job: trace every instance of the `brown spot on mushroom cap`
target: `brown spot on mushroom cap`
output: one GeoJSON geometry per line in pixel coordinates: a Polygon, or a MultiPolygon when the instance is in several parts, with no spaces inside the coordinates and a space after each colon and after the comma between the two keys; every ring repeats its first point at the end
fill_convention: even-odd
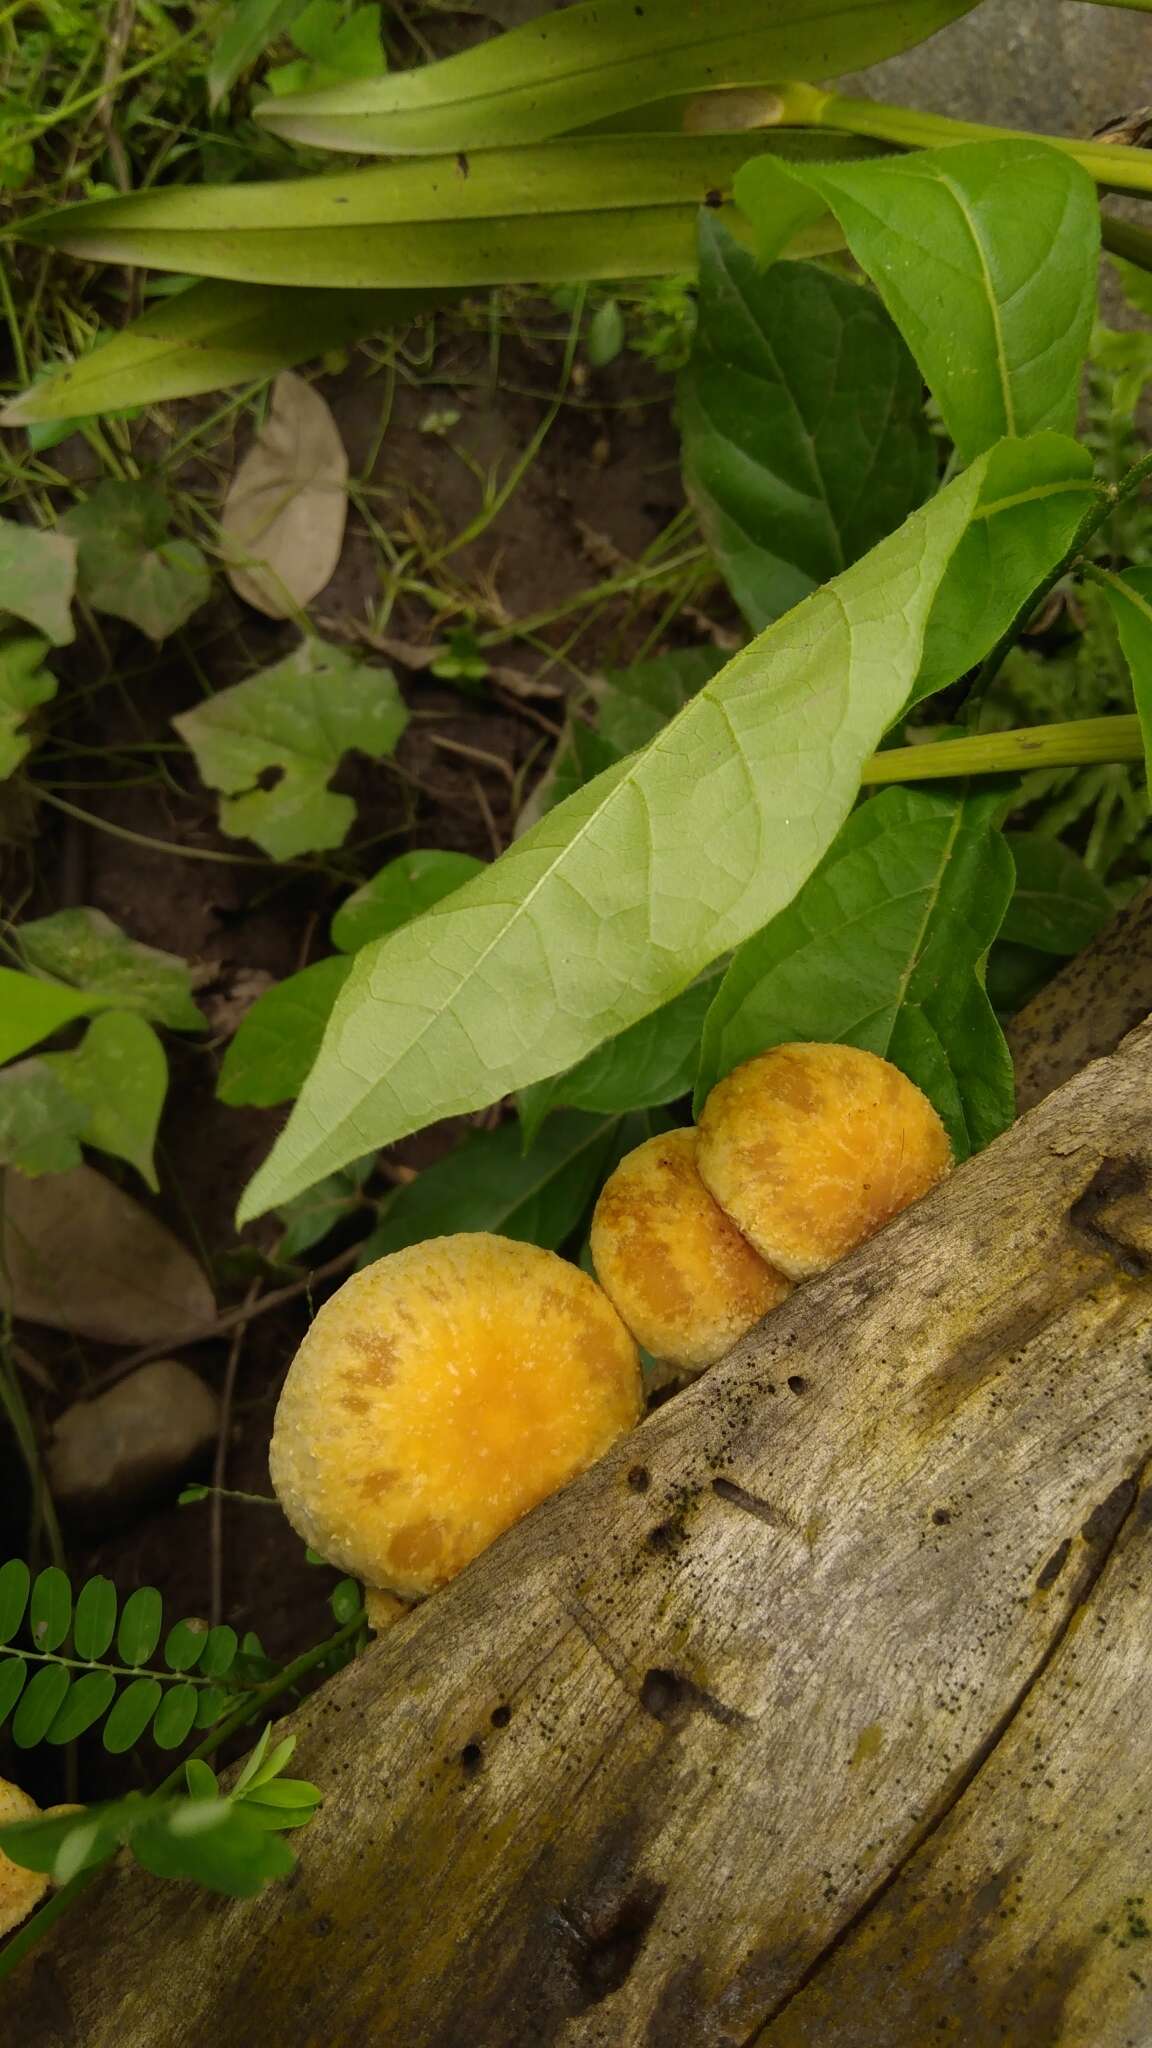
{"type": "MultiPolygon", "coordinates": [[[[16,1928],[37,1906],[50,1886],[47,1875],[24,1869],[0,1851],[0,1938],[16,1928]]],[[[40,1818],[40,1810],[34,1801],[17,1786],[0,1778],[0,1825],[40,1818]]]]}
{"type": "Polygon", "coordinates": [[[898,1068],[876,1055],[847,1045],[814,1043],[778,1046],[735,1069],[711,1091],[700,1117],[699,1171],[710,1192],[765,1258],[795,1279],[819,1272],[855,1247],[938,1182],[953,1164],[947,1134],[931,1102],[898,1068]]]}
{"type": "Polygon", "coordinates": [[[687,1128],[650,1139],[628,1154],[605,1184],[592,1219],[591,1251],[598,1278],[633,1335],[654,1358],[697,1372],[716,1361],[735,1341],[789,1294],[790,1283],[762,1259],[706,1190],[696,1167],[697,1133],[687,1128]]]}
{"type": "Polygon", "coordinates": [[[593,1462],[640,1417],[641,1385],[636,1348],[607,1298],[588,1275],[550,1252],[487,1234],[429,1240],[386,1257],[352,1277],[319,1312],[289,1371],[277,1411],[270,1458],[273,1483],[290,1522],[313,1548],[369,1585],[417,1598],[449,1580],[510,1524],[593,1462]]]}

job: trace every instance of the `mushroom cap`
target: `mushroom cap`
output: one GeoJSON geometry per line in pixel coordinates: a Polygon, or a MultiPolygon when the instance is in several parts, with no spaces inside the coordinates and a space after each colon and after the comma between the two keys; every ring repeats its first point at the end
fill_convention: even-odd
{"type": "MultiPolygon", "coordinates": [[[[16,1928],[34,1910],[49,1888],[49,1877],[45,1874],[21,1868],[0,1850],[0,1938],[16,1928]]],[[[30,1796],[10,1782],[0,1779],[0,1825],[40,1818],[40,1809],[30,1796]]]]}
{"type": "Polygon", "coordinates": [[[677,1129],[645,1141],[626,1156],[606,1182],[595,1209],[591,1229],[591,1255],[600,1283],[635,1338],[654,1358],[696,1373],[713,1363],[790,1292],[790,1282],[761,1258],[705,1188],[696,1167],[697,1135],[695,1129],[677,1129]]]}
{"type": "Polygon", "coordinates": [[[418,1598],[448,1581],[513,1522],[592,1463],[639,1418],[643,1400],[636,1347],[604,1294],[588,1275],[549,1251],[487,1234],[463,1234],[422,1242],[381,1259],[352,1277],[320,1310],[292,1364],[278,1405],[270,1454],[271,1479],[288,1519],[313,1548],[372,1586],[418,1598]]]}
{"type": "Polygon", "coordinates": [[[953,1164],[948,1136],[929,1099],[898,1068],[873,1053],[842,1044],[802,1043],[779,1046],[737,1067],[710,1092],[700,1117],[699,1171],[707,1188],[763,1256],[795,1280],[820,1271],[854,1248],[938,1182],[953,1164]]]}

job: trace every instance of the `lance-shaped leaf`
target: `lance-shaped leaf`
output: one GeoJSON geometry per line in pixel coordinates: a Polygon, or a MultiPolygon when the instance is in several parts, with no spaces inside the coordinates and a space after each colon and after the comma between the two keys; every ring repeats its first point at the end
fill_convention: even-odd
{"type": "Polygon", "coordinates": [[[737,201],[754,225],[763,216],[768,255],[778,251],[780,181],[792,177],[836,214],[855,258],[874,281],[933,392],[962,459],[969,462],[1003,436],[1023,436],[1046,429],[1075,430],[1079,382],[1095,312],[1100,216],[1093,180],[1073,159],[1038,142],[994,140],[887,159],[865,166],[803,166],[795,173],[758,159],[738,174],[737,201]]]}
{"type": "Polygon", "coordinates": [[[1093,573],[1105,589],[1115,621],[1123,653],[1129,668],[1144,747],[1146,777],[1152,789],[1152,568],[1132,567],[1119,574],[1097,568],[1093,573]]]}
{"type": "Polygon", "coordinates": [[[57,679],[42,663],[48,648],[47,640],[21,635],[0,641],[0,782],[9,777],[25,758],[31,748],[33,737],[25,724],[29,714],[56,695],[57,679]]]}
{"type": "Polygon", "coordinates": [[[376,760],[393,753],[409,717],[391,671],[361,663],[343,649],[308,639],[289,657],[174,719],[173,724],[191,748],[205,783],[225,793],[220,806],[221,828],[229,834],[251,838],[277,861],[342,844],[355,817],[354,800],[327,788],[344,754],[353,748],[376,760]]]}
{"type": "Polygon", "coordinates": [[[682,91],[786,77],[826,77],[867,65],[919,41],[968,10],[974,0],[776,0],[769,8],[754,0],[661,0],[657,7],[638,7],[633,0],[597,0],[533,22],[468,52],[419,69],[308,96],[262,102],[257,114],[275,132],[321,147],[383,154],[492,148],[509,140],[533,142],[682,91]]]}
{"type": "Polygon", "coordinates": [[[708,214],[702,215],[699,244],[699,316],[692,358],[678,388],[686,481],[727,582],[752,627],[758,631],[893,530],[929,494],[937,475],[935,449],[924,415],[922,381],[914,359],[873,291],[810,264],[783,263],[766,270],[708,214]]]}
{"type": "Polygon", "coordinates": [[[248,1216],[287,1199],[348,1161],[438,1117],[475,1108],[568,1067],[670,998],[788,903],[827,848],[854,800],[863,763],[901,707],[915,679],[926,620],[944,570],[970,517],[983,475],[978,464],[866,557],[743,650],[647,747],[559,805],[487,870],[436,909],[358,953],[316,1064],[282,1138],[244,1198],[248,1216]]]}
{"type": "Polygon", "coordinates": [[[50,371],[0,412],[0,424],[15,427],[76,418],[193,395],[241,383],[256,382],[419,316],[442,297],[426,292],[331,290],[319,296],[310,289],[222,284],[210,280],[150,305],[132,324],[72,364],[50,371]]]}
{"type": "Polygon", "coordinates": [[[53,645],[66,645],[74,639],[71,605],[76,583],[76,543],[59,532],[48,532],[0,518],[0,613],[10,613],[31,626],[53,645]]]}
{"type": "Polygon", "coordinates": [[[777,1044],[815,1039],[847,1042],[890,1059],[924,1090],[942,1116],[959,1159],[988,1142],[1012,1121],[1014,1102],[1010,1056],[982,983],[983,961],[1000,927],[1015,885],[1013,859],[996,824],[1004,799],[997,793],[966,798],[890,788],[856,810],[793,903],[736,953],[706,1020],[696,1094],[698,1107],[716,1081],[745,1060],[777,1044]]]}
{"type": "MultiPolygon", "coordinates": [[[[685,137],[593,138],[487,151],[463,163],[455,156],[362,169],[349,175],[195,188],[170,187],[49,211],[20,224],[22,238],[92,260],[134,264],[268,285],[401,290],[670,274],[693,267],[697,208],[726,199],[739,166],[760,153],[799,159],[871,156],[879,146],[854,138],[783,132],[685,137]]],[[[839,244],[841,233],[818,224],[794,244],[799,254],[839,244]]]]}

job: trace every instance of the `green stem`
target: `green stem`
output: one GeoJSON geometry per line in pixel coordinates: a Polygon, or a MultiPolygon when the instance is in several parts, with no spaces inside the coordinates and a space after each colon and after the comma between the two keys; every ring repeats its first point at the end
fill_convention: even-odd
{"type": "Polygon", "coordinates": [[[1120,144],[1074,140],[988,124],[969,122],[885,103],[845,97],[798,82],[773,89],[774,111],[765,112],[765,125],[823,127],[890,142],[905,148],[928,149],[981,140],[1039,141],[1077,160],[1101,186],[1112,190],[1139,194],[1152,192],[1152,155],[1147,151],[1120,144]]]}
{"type": "Polygon", "coordinates": [[[888,750],[872,756],[861,773],[862,785],[874,785],[986,774],[1004,774],[1105,762],[1136,762],[1144,758],[1140,721],[1135,715],[1120,715],[978,735],[888,750]]]}
{"type": "Polygon", "coordinates": [[[215,1687],[221,1682],[213,1678],[191,1672],[164,1671],[145,1667],[124,1667],[97,1660],[87,1660],[51,1653],[37,1652],[8,1644],[0,1646],[0,1657],[13,1657],[21,1660],[61,1665],[76,1670],[107,1672],[130,1679],[144,1677],[156,1679],[159,1683],[189,1684],[206,1688],[215,1687]]]}
{"type": "MultiPolygon", "coordinates": [[[[255,1695],[223,1719],[187,1757],[179,1762],[155,1790],[157,1798],[176,1789],[182,1780],[186,1762],[207,1759],[237,1730],[256,1717],[271,1700],[298,1684],[314,1668],[355,1636],[364,1625],[364,1610],[322,1644],[301,1655],[255,1695]]],[[[119,1851],[115,1848],[107,1859],[79,1873],[50,1898],[11,1938],[0,1954],[0,1980],[11,1974],[29,1951],[69,1909],[119,1851]]]]}

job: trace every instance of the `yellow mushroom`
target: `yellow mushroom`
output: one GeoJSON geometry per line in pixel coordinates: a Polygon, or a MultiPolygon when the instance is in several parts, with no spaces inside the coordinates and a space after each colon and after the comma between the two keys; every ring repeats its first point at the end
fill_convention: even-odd
{"type": "Polygon", "coordinates": [[[948,1136],[932,1104],[900,1070],[877,1055],[841,1044],[803,1043],[779,1046],[739,1066],[710,1092],[700,1117],[697,1162],[704,1185],[762,1256],[795,1280],[820,1271],[858,1245],[938,1182],[953,1164],[948,1136]]]}
{"type": "MultiPolygon", "coordinates": [[[[0,1851],[0,1938],[12,1931],[34,1910],[49,1888],[48,1875],[23,1868],[0,1851]]],[[[40,1809],[30,1796],[10,1782],[0,1779],[0,1825],[40,1818],[40,1809]]]]}
{"type": "Polygon", "coordinates": [[[692,1129],[678,1129],[646,1141],[625,1157],[603,1188],[593,1216],[590,1247],[598,1279],[634,1337],[655,1359],[696,1374],[711,1365],[790,1292],[790,1282],[759,1255],[705,1188],[696,1167],[697,1133],[692,1129]]]}
{"type": "Polygon", "coordinates": [[[550,1252],[485,1233],[429,1240],[390,1255],[353,1276],[320,1310],[290,1369],[277,1410],[269,1460],[273,1484],[289,1521],[313,1548],[372,1587],[414,1599],[444,1584],[511,1524],[593,1462],[641,1416],[641,1382],[636,1347],[610,1303],[590,1276],[550,1252]]]}

